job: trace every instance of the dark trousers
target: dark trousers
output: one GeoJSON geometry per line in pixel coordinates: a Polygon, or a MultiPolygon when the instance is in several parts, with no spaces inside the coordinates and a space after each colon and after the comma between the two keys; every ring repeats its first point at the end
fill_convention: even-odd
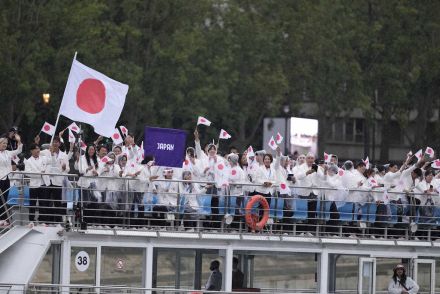
{"type": "Polygon", "coordinates": [[[222,217],[219,213],[219,207],[218,209],[219,204],[218,191],[216,187],[211,187],[213,188],[208,188],[206,194],[212,194],[211,203],[212,214],[211,214],[210,218],[211,222],[207,224],[210,227],[216,228],[220,228],[221,227],[221,223],[222,217]]]}
{"type": "Polygon", "coordinates": [[[307,196],[299,196],[299,198],[304,199],[308,199],[307,202],[308,213],[307,214],[307,225],[303,226],[299,226],[300,230],[304,230],[307,231],[312,232],[316,231],[317,217],[317,195],[311,193],[307,196]]]}
{"type": "Polygon", "coordinates": [[[35,188],[31,188],[29,189],[30,197],[29,217],[29,221],[33,222],[34,220],[35,222],[35,212],[38,207],[40,205],[41,205],[41,201],[43,201],[44,195],[44,188],[42,187],[39,187],[35,188]],[[38,202],[38,206],[37,205],[37,200],[38,202]]]}
{"type": "Polygon", "coordinates": [[[82,202],[83,214],[83,221],[88,224],[96,224],[100,223],[101,218],[100,217],[100,210],[98,210],[98,201],[94,194],[93,188],[89,188],[91,189],[83,189],[81,190],[82,194],[82,202]]]}
{"type": "Polygon", "coordinates": [[[66,214],[67,204],[62,202],[62,186],[55,186],[51,184],[51,185],[44,188],[44,193],[42,197],[43,198],[40,203],[41,209],[38,209],[42,216],[39,216],[39,221],[46,222],[58,222],[58,223],[62,222],[62,216],[66,214]]]}
{"type": "Polygon", "coordinates": [[[152,217],[153,215],[152,225],[154,226],[163,227],[167,226],[166,215],[169,211],[168,207],[164,205],[155,205],[153,208],[153,212],[152,217]]]}
{"type": "Polygon", "coordinates": [[[6,212],[7,208],[6,203],[8,199],[10,185],[10,181],[7,177],[5,180],[0,180],[0,189],[2,194],[0,197],[0,220],[5,220],[7,219],[7,215],[6,212]]]}
{"type": "Polygon", "coordinates": [[[339,225],[340,214],[339,214],[335,201],[331,202],[330,211],[330,219],[327,223],[328,227],[327,225],[326,231],[335,233],[339,231],[338,225],[339,225]]]}

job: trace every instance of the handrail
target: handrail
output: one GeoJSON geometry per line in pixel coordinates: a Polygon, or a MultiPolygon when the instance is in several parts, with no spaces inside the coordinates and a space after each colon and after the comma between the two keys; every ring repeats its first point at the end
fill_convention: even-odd
{"type": "MultiPolygon", "coordinates": [[[[198,289],[183,289],[161,288],[148,288],[142,287],[120,286],[101,286],[82,284],[60,284],[38,283],[29,283],[25,284],[9,283],[0,283],[0,287],[11,287],[16,286],[24,288],[22,289],[34,290],[32,287],[62,288],[81,288],[101,290],[122,290],[145,291],[150,291],[158,293],[177,293],[175,292],[184,293],[206,293],[229,294],[246,294],[250,292],[242,292],[236,291],[232,292],[226,291],[214,291],[198,289]]],[[[273,291],[263,291],[257,293],[268,294],[273,294],[273,291]]],[[[307,292],[287,291],[294,293],[311,293],[307,292]]],[[[38,289],[35,290],[40,291],[38,289]]]]}
{"type": "MultiPolygon", "coordinates": [[[[375,187],[367,189],[350,189],[342,187],[340,188],[325,187],[311,186],[287,185],[290,189],[307,189],[314,190],[337,191],[360,192],[366,193],[367,192],[381,193],[386,192],[390,194],[398,194],[421,195],[426,195],[426,193],[419,193],[412,191],[389,191],[394,188],[375,187]],[[384,189],[382,190],[376,190],[378,189],[384,189]]],[[[138,178],[122,177],[94,176],[82,176],[75,174],[68,174],[46,173],[25,172],[21,171],[13,171],[8,173],[8,174],[34,175],[49,176],[60,176],[80,178],[95,179],[110,179],[132,181],[142,181],[138,178]]],[[[168,179],[154,179],[153,182],[167,182],[188,183],[207,184],[211,184],[216,185],[216,181],[192,180],[168,179]]],[[[236,182],[228,184],[231,186],[238,186],[263,187],[263,184],[256,183],[242,182],[236,182]]],[[[270,188],[278,188],[281,186],[278,184],[273,184],[270,188]]],[[[440,197],[439,193],[434,193],[430,196],[440,197]]],[[[29,177],[24,179],[30,179],[29,177]]],[[[146,184],[149,181],[145,181],[146,184]]]]}

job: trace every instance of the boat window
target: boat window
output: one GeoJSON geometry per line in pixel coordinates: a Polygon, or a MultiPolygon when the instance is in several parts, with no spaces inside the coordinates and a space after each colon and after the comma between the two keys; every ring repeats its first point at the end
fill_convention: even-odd
{"type": "Polygon", "coordinates": [[[235,251],[234,251],[234,255],[239,261],[239,268],[244,274],[244,284],[245,288],[257,288],[265,292],[284,292],[289,291],[316,292],[318,288],[318,265],[319,255],[314,253],[295,253],[273,252],[235,251]]]}
{"type": "Polygon", "coordinates": [[[60,244],[52,244],[49,248],[40,264],[39,265],[37,270],[30,283],[38,283],[57,284],[59,283],[60,251],[60,244]]]}
{"type": "Polygon", "coordinates": [[[110,285],[115,286],[143,287],[143,272],[145,257],[145,248],[117,247],[102,247],[101,252],[101,285],[106,286],[110,285]]]}
{"type": "Polygon", "coordinates": [[[97,249],[94,247],[71,247],[70,280],[70,284],[95,285],[96,271],[96,253],[97,249]]]}

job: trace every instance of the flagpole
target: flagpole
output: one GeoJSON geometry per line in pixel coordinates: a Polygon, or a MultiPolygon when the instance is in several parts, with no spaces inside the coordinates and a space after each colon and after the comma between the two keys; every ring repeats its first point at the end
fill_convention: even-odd
{"type": "MultiPolygon", "coordinates": [[[[56,122],[54,128],[54,133],[51,138],[50,145],[52,145],[54,137],[56,133],[56,131],[58,124],[60,116],[60,114],[61,104],[57,115],[57,117],[56,122]]],[[[76,60],[77,52],[76,50],[74,56],[73,60],[76,60]]],[[[69,74],[70,76],[70,71],[69,74]]],[[[66,90],[67,86],[65,89],[66,90]]],[[[64,92],[65,94],[65,91],[64,92]]],[[[63,96],[64,98],[64,95],[63,96]]],[[[62,105],[62,102],[61,103],[62,105]]]]}
{"type": "MultiPolygon", "coordinates": [[[[77,146],[78,146],[79,157],[78,161],[79,159],[78,167],[79,165],[79,171],[82,171],[82,157],[81,153],[82,131],[82,126],[80,122],[79,124],[79,130],[77,146]]],[[[80,224],[82,224],[84,220],[83,219],[83,210],[82,212],[83,204],[83,190],[81,187],[80,192],[80,200],[79,198],[80,204],[81,213],[80,211],[81,218],[80,219],[80,224]]],[[[76,58],[76,54],[75,52],[75,56],[76,58]]],[[[72,134],[73,136],[73,131],[72,134]]],[[[87,150],[86,148],[86,150],[85,153],[87,150]]],[[[95,151],[96,153],[96,150],[95,151]]]]}

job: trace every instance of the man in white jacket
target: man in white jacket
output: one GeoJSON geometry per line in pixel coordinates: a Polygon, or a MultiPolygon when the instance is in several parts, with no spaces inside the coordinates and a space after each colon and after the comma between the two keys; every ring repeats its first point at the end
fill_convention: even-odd
{"type": "MultiPolygon", "coordinates": [[[[31,222],[35,221],[35,213],[37,206],[37,200],[39,205],[43,208],[39,212],[39,221],[43,222],[47,221],[47,216],[45,212],[45,208],[49,205],[48,201],[44,199],[44,182],[42,176],[43,175],[30,174],[26,175],[30,178],[29,187],[30,198],[29,217],[29,221],[31,222]]],[[[40,147],[36,144],[32,144],[30,147],[31,155],[25,162],[25,171],[33,173],[44,173],[46,169],[46,159],[40,156],[40,147]]]]}
{"type": "MultiPolygon", "coordinates": [[[[62,202],[62,187],[65,176],[58,176],[52,175],[47,177],[42,177],[46,185],[44,197],[50,201],[49,206],[53,206],[53,208],[49,207],[47,212],[54,215],[47,220],[59,223],[62,222],[62,216],[66,214],[66,202],[62,202]]],[[[66,153],[60,150],[60,138],[56,135],[49,150],[44,150],[40,152],[41,156],[46,157],[47,166],[45,172],[55,174],[68,174],[70,169],[69,166],[68,157],[66,153]]]]}

